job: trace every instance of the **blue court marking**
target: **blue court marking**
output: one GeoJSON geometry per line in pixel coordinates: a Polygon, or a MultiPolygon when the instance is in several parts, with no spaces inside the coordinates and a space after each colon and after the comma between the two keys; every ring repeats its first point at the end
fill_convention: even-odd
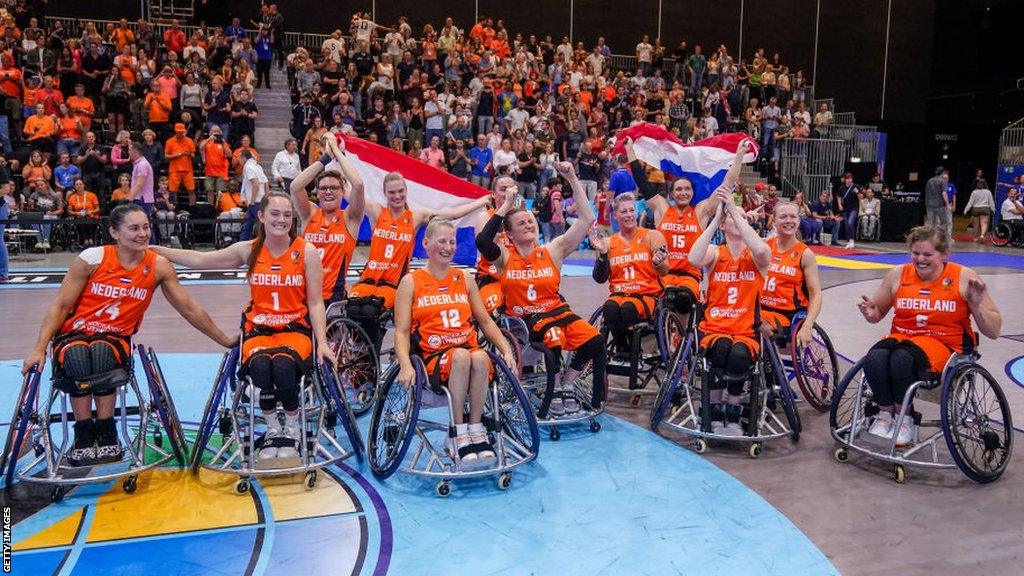
{"type": "MultiPolygon", "coordinates": [[[[350,460],[338,467],[349,474],[338,474],[364,507],[368,544],[361,574],[450,574],[469,567],[478,574],[756,574],[838,574],[837,570],[797,527],[761,497],[705,459],[653,433],[616,418],[603,415],[601,432],[580,434],[557,443],[546,443],[538,461],[515,471],[511,489],[499,493],[492,478],[454,483],[452,495],[444,500],[433,495],[433,481],[399,475],[381,483],[371,476],[367,465],[350,460]]],[[[132,540],[84,548],[74,573],[139,573],[242,574],[255,544],[256,526],[251,528],[132,540]]],[[[288,558],[319,558],[324,562],[302,561],[303,572],[356,552],[351,525],[341,518],[279,523],[276,545],[266,540],[266,574],[296,573],[288,558]],[[332,550],[347,543],[353,550],[332,550]]],[[[199,421],[221,355],[217,354],[166,354],[159,356],[182,420],[199,421]]],[[[19,382],[19,361],[0,361],[1,380],[19,382]]],[[[12,394],[0,398],[0,414],[11,413],[12,394]]],[[[785,458],[815,457],[810,452],[798,450],[785,458]]],[[[51,507],[36,516],[64,517],[51,507]]],[[[73,506],[79,491],[56,507],[73,506]]],[[[365,436],[369,423],[365,417],[358,423],[365,436]]]]}
{"type": "Polygon", "coordinates": [[[1024,388],[1024,356],[1020,356],[1007,363],[1004,370],[1007,376],[1013,383],[1022,388],[1024,388]]]}

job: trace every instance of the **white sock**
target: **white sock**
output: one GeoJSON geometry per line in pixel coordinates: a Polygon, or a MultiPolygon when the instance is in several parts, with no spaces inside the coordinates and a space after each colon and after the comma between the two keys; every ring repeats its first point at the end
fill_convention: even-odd
{"type": "Polygon", "coordinates": [[[299,425],[299,414],[297,413],[291,414],[286,413],[285,418],[285,425],[286,427],[298,429],[299,425]]]}
{"type": "Polygon", "coordinates": [[[267,425],[268,429],[277,432],[282,432],[282,426],[279,419],[276,411],[273,412],[265,412],[264,415],[267,425]]]}
{"type": "Polygon", "coordinates": [[[456,436],[466,436],[469,432],[469,425],[464,423],[462,424],[456,424],[456,436]]]}
{"type": "Polygon", "coordinates": [[[486,435],[486,430],[485,426],[481,423],[476,423],[468,425],[468,431],[470,435],[486,435]]]}

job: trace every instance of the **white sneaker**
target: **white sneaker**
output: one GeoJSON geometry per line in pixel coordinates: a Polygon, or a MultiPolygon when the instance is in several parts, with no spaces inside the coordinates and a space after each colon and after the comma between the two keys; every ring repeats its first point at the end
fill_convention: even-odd
{"type": "Polygon", "coordinates": [[[854,240],[850,239],[847,243],[846,242],[845,249],[853,249],[855,248],[855,244],[854,240]]]}
{"type": "Polygon", "coordinates": [[[557,391],[552,398],[549,406],[548,413],[549,417],[562,417],[565,413],[565,406],[562,398],[557,391]]]}
{"type": "Polygon", "coordinates": [[[893,435],[893,415],[888,412],[880,412],[875,418],[868,431],[869,434],[885,439],[891,439],[893,435]]]}
{"type": "Polygon", "coordinates": [[[280,432],[276,429],[270,427],[264,436],[263,440],[264,446],[258,451],[258,456],[259,460],[269,460],[277,458],[278,454],[278,448],[272,445],[272,440],[280,436],[280,432]]]}
{"type": "Polygon", "coordinates": [[[728,422],[721,430],[721,435],[736,437],[743,436],[743,431],[742,427],[739,422],[728,422]]]}
{"type": "Polygon", "coordinates": [[[896,446],[900,448],[911,445],[916,442],[917,428],[913,421],[913,416],[907,415],[902,421],[896,434],[896,446]]]}
{"type": "Polygon", "coordinates": [[[290,441],[289,445],[282,446],[277,449],[277,458],[290,458],[299,456],[298,447],[298,443],[300,440],[301,434],[298,427],[289,426],[285,426],[281,435],[285,440],[290,441]]]}

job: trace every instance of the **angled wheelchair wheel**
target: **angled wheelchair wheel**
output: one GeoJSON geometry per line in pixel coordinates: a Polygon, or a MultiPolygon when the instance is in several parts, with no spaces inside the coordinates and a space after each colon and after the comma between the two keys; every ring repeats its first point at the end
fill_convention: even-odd
{"type": "Polygon", "coordinates": [[[8,432],[0,465],[0,473],[4,474],[5,486],[11,487],[23,444],[29,433],[29,427],[40,386],[41,373],[34,369],[25,375],[18,399],[8,428],[8,432]]]}
{"type": "Polygon", "coordinates": [[[495,384],[497,388],[501,426],[503,432],[507,434],[535,455],[539,453],[540,443],[540,437],[536,417],[532,408],[530,402],[514,374],[500,356],[489,350],[490,357],[495,369],[495,384]]]}
{"type": "Polygon", "coordinates": [[[400,466],[413,439],[419,414],[421,394],[427,378],[422,360],[415,356],[411,358],[416,374],[416,381],[410,390],[398,382],[399,366],[397,362],[387,371],[373,407],[370,425],[368,453],[372,472],[377,478],[385,479],[391,476],[400,466]]]}
{"type": "Polygon", "coordinates": [[[375,346],[361,327],[354,321],[345,317],[341,317],[332,321],[327,328],[327,339],[330,347],[337,357],[337,369],[341,391],[345,393],[352,410],[356,416],[361,416],[372,408],[380,375],[379,359],[375,346]]]}
{"type": "Polygon", "coordinates": [[[319,379],[323,386],[323,392],[330,408],[340,421],[349,439],[357,458],[362,459],[365,452],[365,448],[355,416],[345,396],[341,391],[336,373],[329,364],[325,362],[319,368],[319,379]]]}
{"type": "Polygon", "coordinates": [[[171,443],[171,448],[179,465],[184,465],[188,454],[188,448],[186,438],[180,422],[176,408],[169,393],[159,361],[153,349],[138,344],[137,348],[148,382],[152,404],[159,418],[161,426],[171,443]]]}
{"type": "MultiPolygon", "coordinates": [[[[505,328],[499,327],[503,337],[511,348],[516,364],[515,368],[513,372],[517,380],[522,377],[523,361],[523,350],[522,345],[517,337],[505,328]]],[[[499,349],[486,339],[481,337],[480,341],[483,348],[494,355],[500,355],[499,349]]]]}
{"type": "Polygon", "coordinates": [[[653,406],[650,419],[650,426],[653,431],[657,432],[660,425],[675,400],[676,393],[680,386],[684,384],[685,379],[687,383],[692,384],[696,371],[696,340],[694,332],[689,332],[686,336],[678,354],[677,359],[669,375],[660,387],[653,406]]]}
{"type": "Polygon", "coordinates": [[[204,408],[201,424],[198,430],[190,461],[190,471],[194,474],[198,473],[207,446],[219,421],[218,405],[220,406],[226,393],[231,379],[237,370],[240,354],[240,348],[236,346],[224,354],[221,362],[209,396],[204,408]]]}
{"type": "Polygon", "coordinates": [[[799,435],[802,430],[802,424],[798,413],[796,409],[794,393],[790,387],[786,373],[777,349],[773,342],[764,342],[762,348],[767,360],[765,368],[765,380],[771,394],[775,395],[785,414],[788,426],[792,432],[794,441],[799,440],[799,435]]]}
{"type": "Polygon", "coordinates": [[[984,367],[972,363],[958,366],[942,387],[941,398],[941,418],[944,435],[952,458],[963,473],[976,482],[987,483],[998,479],[1004,471],[1011,457],[1014,432],[1010,410],[1005,395],[996,381],[984,367]]]}
{"type": "Polygon", "coordinates": [[[849,370],[840,382],[833,395],[829,411],[829,425],[834,435],[836,430],[848,427],[852,423],[855,413],[863,414],[868,399],[865,395],[860,393],[865,377],[863,370],[864,359],[861,359],[849,370]]]}
{"type": "Polygon", "coordinates": [[[683,324],[678,314],[669,310],[659,302],[656,326],[659,350],[662,360],[671,373],[682,349],[686,339],[687,329],[683,324]]]}
{"type": "Polygon", "coordinates": [[[832,342],[822,327],[816,324],[813,327],[811,343],[806,347],[798,346],[797,335],[802,323],[794,325],[790,331],[790,355],[796,380],[805,400],[816,410],[823,413],[828,411],[839,377],[839,366],[837,356],[832,342]]]}
{"type": "Polygon", "coordinates": [[[992,228],[990,236],[993,245],[999,247],[1005,246],[1010,243],[1010,242],[1013,237],[1013,229],[1007,222],[999,222],[992,228]]]}

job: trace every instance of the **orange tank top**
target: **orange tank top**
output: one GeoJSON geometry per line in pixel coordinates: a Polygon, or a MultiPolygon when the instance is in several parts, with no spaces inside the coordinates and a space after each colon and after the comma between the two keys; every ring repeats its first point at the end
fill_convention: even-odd
{"type": "Polygon", "coordinates": [[[694,207],[688,205],[681,208],[677,206],[670,206],[657,226],[658,231],[664,236],[667,245],[670,270],[669,274],[684,274],[694,277],[699,281],[702,277],[702,272],[699,267],[694,266],[688,262],[688,250],[704,230],[694,207]]]}
{"type": "Polygon", "coordinates": [[[59,333],[64,334],[72,332],[90,334],[102,333],[130,336],[136,332],[151,301],[157,282],[155,266],[156,254],[150,250],[146,250],[141,262],[131,270],[125,269],[118,258],[116,246],[109,245],[93,250],[102,250],[102,260],[90,276],[71,313],[64,323],[59,333]]]}
{"type": "Polygon", "coordinates": [[[969,306],[960,293],[961,265],[949,262],[937,278],[929,282],[921,281],[913,264],[904,264],[893,304],[894,316],[890,333],[908,336],[931,336],[958,352],[963,353],[966,344],[977,344],[971,322],[969,306]]]}
{"type": "MultiPolygon", "coordinates": [[[[476,280],[478,285],[492,281],[499,281],[497,268],[494,263],[486,259],[482,255],[478,257],[476,280]]],[[[506,231],[502,230],[496,235],[495,242],[500,246],[510,249],[512,244],[506,231]]],[[[492,208],[487,210],[487,219],[491,218],[494,214],[495,210],[492,208]]]]}
{"type": "Polygon", "coordinates": [[[612,294],[637,295],[657,295],[661,293],[662,287],[659,276],[652,262],[653,254],[648,245],[647,229],[640,228],[635,231],[631,239],[627,240],[619,232],[611,236],[608,254],[610,271],[609,278],[609,289],[612,294]]]}
{"type": "Polygon", "coordinates": [[[546,246],[536,246],[525,257],[514,247],[509,249],[505,271],[500,283],[507,312],[515,316],[546,313],[556,309],[565,303],[560,293],[560,271],[556,266],[546,246]]]}
{"type": "Polygon", "coordinates": [[[317,208],[313,212],[303,232],[303,238],[317,248],[323,268],[323,297],[326,302],[343,298],[345,280],[356,244],[356,239],[352,237],[347,227],[344,210],[338,210],[328,218],[321,209],[317,208]]]}
{"type": "Polygon", "coordinates": [[[419,335],[419,346],[424,356],[453,347],[466,346],[470,348],[478,348],[477,337],[463,271],[452,267],[443,279],[438,279],[424,268],[412,272],[414,284],[411,330],[419,335]]]}
{"type": "Polygon", "coordinates": [[[248,279],[250,288],[251,302],[245,313],[245,328],[247,332],[257,327],[261,327],[278,330],[292,323],[298,323],[308,326],[307,317],[308,311],[307,302],[304,253],[307,241],[297,237],[280,256],[274,258],[266,245],[261,247],[251,274],[248,279]]]}
{"type": "Polygon", "coordinates": [[[804,243],[799,242],[789,250],[783,252],[779,252],[777,236],[767,239],[768,246],[772,249],[772,257],[768,274],[761,292],[760,303],[763,308],[778,311],[786,311],[805,310],[808,305],[807,289],[801,264],[803,254],[807,247],[804,243]]]}
{"type": "Polygon", "coordinates": [[[374,226],[366,264],[359,281],[395,287],[407,271],[412,256],[416,234],[413,221],[413,214],[408,208],[396,219],[389,208],[383,208],[374,226]]]}
{"type": "Polygon", "coordinates": [[[760,289],[764,281],[748,248],[744,247],[743,252],[739,257],[733,257],[725,244],[718,247],[718,257],[708,273],[706,312],[699,328],[702,332],[710,334],[730,334],[753,337],[760,289]]]}

